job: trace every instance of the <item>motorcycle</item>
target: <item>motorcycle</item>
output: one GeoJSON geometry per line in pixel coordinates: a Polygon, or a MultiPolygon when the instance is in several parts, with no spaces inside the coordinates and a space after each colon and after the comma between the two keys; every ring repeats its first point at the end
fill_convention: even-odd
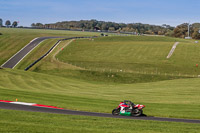
{"type": "Polygon", "coordinates": [[[112,110],[112,115],[116,115],[131,116],[141,116],[143,114],[143,110],[142,110],[145,106],[146,105],[136,104],[136,105],[130,101],[126,100],[123,100],[125,101],[121,103],[123,104],[121,104],[116,108],[112,110]]]}

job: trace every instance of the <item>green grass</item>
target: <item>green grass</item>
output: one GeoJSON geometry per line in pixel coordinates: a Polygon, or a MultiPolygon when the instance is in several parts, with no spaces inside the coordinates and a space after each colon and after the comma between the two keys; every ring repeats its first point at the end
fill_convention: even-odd
{"type": "MultiPolygon", "coordinates": [[[[175,76],[163,75],[141,74],[124,73],[116,72],[103,72],[86,70],[82,70],[78,69],[72,65],[66,64],[60,62],[54,58],[56,51],[65,53],[65,51],[61,51],[61,48],[69,41],[64,41],[58,46],[57,47],[53,52],[31,69],[32,70],[36,72],[52,74],[59,76],[68,77],[79,79],[87,79],[86,81],[90,80],[91,81],[105,82],[112,83],[131,83],[148,82],[152,82],[164,80],[180,78],[180,77],[175,76]]],[[[56,40],[54,39],[50,39],[45,41],[41,44],[19,63],[16,68],[23,69],[25,68],[40,57],[42,55],[54,44],[56,40]]]]}
{"type": "Polygon", "coordinates": [[[146,105],[146,108],[144,109],[144,113],[150,116],[170,117],[187,118],[191,118],[200,119],[199,109],[200,105],[199,99],[200,89],[199,79],[186,79],[168,80],[160,82],[145,83],[131,84],[98,84],[87,82],[83,80],[74,79],[70,78],[65,78],[58,76],[37,73],[35,72],[26,72],[22,71],[5,69],[1,69],[0,72],[1,79],[0,84],[0,90],[1,99],[8,100],[14,100],[17,98],[19,101],[35,103],[51,105],[62,107],[70,109],[97,112],[103,112],[110,113],[112,109],[116,107],[121,100],[128,99],[134,102],[146,105]]]}
{"type": "Polygon", "coordinates": [[[1,117],[0,122],[0,132],[37,132],[48,133],[53,132],[53,133],[57,132],[62,133],[71,132],[92,133],[96,132],[98,133],[107,132],[120,133],[124,132],[129,133],[135,132],[140,133],[140,132],[151,133],[173,133],[171,132],[181,133],[185,132],[196,133],[200,130],[199,124],[180,123],[152,121],[134,120],[119,119],[107,118],[95,117],[81,116],[65,115],[44,113],[30,112],[19,111],[3,110],[1,108],[0,113],[1,117]]]}
{"type": "MultiPolygon", "coordinates": [[[[167,55],[171,48],[174,43],[175,39],[171,38],[167,38],[169,41],[165,41],[167,37],[157,37],[166,42],[158,42],[155,38],[153,42],[150,37],[142,37],[133,36],[131,37],[114,37],[98,38],[93,41],[89,39],[83,39],[74,41],[70,44],[62,51],[60,50],[67,42],[63,41],[55,51],[46,58],[33,67],[31,70],[36,72],[52,74],[65,77],[69,77],[79,79],[86,79],[86,81],[102,82],[115,83],[134,83],[153,82],[165,80],[169,80],[180,78],[185,78],[185,76],[177,72],[171,71],[174,70],[170,65],[164,65],[162,57],[166,58],[167,55]],[[129,41],[134,39],[137,40],[144,40],[139,42],[129,41]],[[57,60],[53,59],[58,50],[59,53],[56,57],[57,60]],[[134,53],[134,49],[140,49],[139,52],[134,53]],[[116,42],[122,40],[124,38],[125,42],[116,42]],[[166,48],[166,52],[159,52],[166,48]],[[160,57],[156,59],[155,57],[160,57]],[[106,39],[106,43],[104,42],[106,39]],[[128,52],[131,50],[132,52],[128,52]],[[156,53],[153,51],[157,51],[156,53]]],[[[31,58],[27,58],[22,61],[22,64],[28,65],[24,62],[27,62],[37,55],[33,53],[34,54],[29,54],[31,58]]],[[[41,46],[37,49],[43,49],[41,46]]]]}
{"type": "Polygon", "coordinates": [[[4,34],[2,35],[0,35],[0,65],[2,64],[27,44],[33,39],[37,37],[50,36],[65,36],[69,37],[74,36],[91,36],[98,35],[101,33],[85,32],[72,31],[54,30],[35,29],[27,29],[9,28],[0,28],[0,33],[4,34]]]}
{"type": "Polygon", "coordinates": [[[93,41],[87,39],[83,40],[78,40],[74,42],[66,48],[56,56],[60,61],[75,65],[84,68],[92,70],[105,71],[119,72],[120,70],[131,73],[149,74],[166,75],[174,75],[178,76],[180,75],[185,76],[187,75],[192,77],[195,76],[200,75],[200,69],[195,67],[198,63],[200,58],[199,54],[200,48],[198,45],[185,40],[163,37],[157,37],[135,36],[130,37],[116,37],[98,38],[93,41]],[[180,43],[177,47],[174,54],[170,59],[166,59],[169,52],[175,41],[180,41],[180,43]]]}
{"type": "MultiPolygon", "coordinates": [[[[35,103],[62,107],[68,109],[96,112],[101,112],[110,113],[121,101],[126,99],[138,103],[146,105],[144,113],[151,116],[178,118],[200,119],[200,88],[200,78],[187,78],[199,75],[200,70],[195,66],[199,60],[199,46],[188,40],[164,37],[131,36],[129,37],[102,37],[94,39],[94,41],[87,39],[78,39],[65,47],[69,41],[64,41],[57,46],[54,51],[37,64],[27,72],[23,71],[28,65],[37,59],[43,54],[55,43],[56,39],[50,39],[45,41],[38,46],[15,67],[18,69],[0,69],[0,99],[14,101],[17,97],[18,101],[35,103]],[[166,57],[172,46],[176,41],[180,42],[171,58],[167,60],[166,57]]],[[[0,123],[0,132],[32,132],[65,132],[66,130],[70,132],[164,132],[196,132],[200,129],[197,124],[176,123],[166,122],[146,121],[122,120],[107,118],[48,114],[16,111],[0,110],[1,115],[0,123]],[[129,128],[124,130],[124,126],[129,128]]],[[[0,36],[0,62],[1,64],[34,38],[40,36],[85,36],[99,34],[99,33],[76,32],[49,30],[13,29],[0,28],[0,32],[4,34],[0,36]]]]}
{"type": "Polygon", "coordinates": [[[100,84],[104,84],[102,83],[109,84],[127,84],[140,83],[155,82],[167,80],[180,79],[186,78],[188,77],[181,76],[163,75],[154,74],[148,73],[150,74],[144,73],[138,73],[120,72],[112,72],[106,71],[104,72],[96,70],[77,70],[74,68],[72,68],[76,70],[71,70],[68,68],[60,69],[56,68],[48,70],[40,70],[42,69],[49,69],[49,67],[48,66],[45,68],[46,65],[50,65],[47,63],[43,63],[36,66],[35,67],[33,71],[35,72],[48,74],[51,75],[61,76],[67,78],[78,79],[82,80],[86,82],[90,82],[100,84]]]}
{"type": "Polygon", "coordinates": [[[43,55],[58,41],[56,40],[60,40],[58,39],[50,39],[43,41],[43,42],[27,55],[16,67],[18,69],[25,69],[27,67],[43,55]]]}
{"type": "MultiPolygon", "coordinates": [[[[27,92],[25,99],[21,100],[35,101],[37,103],[42,101],[45,104],[54,104],[63,107],[78,110],[105,112],[109,113],[111,109],[115,107],[118,103],[120,101],[124,99],[130,99],[138,103],[141,103],[147,105],[148,109],[144,109],[148,115],[167,117],[192,118],[199,118],[198,112],[199,108],[199,103],[197,102],[199,99],[198,93],[199,93],[198,85],[199,79],[184,79],[185,77],[180,76],[149,73],[144,73],[119,72],[113,71],[113,68],[118,65],[124,68],[131,68],[131,62],[129,67],[126,63],[132,59],[133,57],[135,61],[137,57],[131,56],[127,56],[127,58],[122,57],[121,59],[114,57],[122,52],[130,50],[131,48],[136,49],[141,46],[140,51],[141,59],[138,64],[137,67],[144,70],[151,69],[148,63],[152,63],[156,67],[161,66],[163,70],[167,69],[172,72],[172,68],[164,66],[163,63],[159,63],[158,60],[162,61],[162,57],[166,57],[175,40],[174,38],[161,38],[164,42],[157,41],[156,39],[150,40],[153,38],[143,37],[117,37],[99,38],[92,41],[87,39],[77,40],[68,45],[63,51],[61,50],[67,42],[63,41],[51,54],[36,65],[31,70],[39,74],[47,77],[34,79],[34,82],[30,81],[25,81],[29,83],[19,85],[18,88],[22,88],[28,84],[32,84],[40,80],[34,88],[39,88],[38,93],[34,91],[30,92],[33,96],[29,97],[27,92]],[[105,59],[107,58],[102,54],[104,57],[101,64],[94,64],[97,62],[93,58],[96,54],[90,54],[99,50],[91,50],[98,46],[103,51],[110,51],[111,54],[115,54],[111,57],[116,59],[115,65],[108,61],[112,60],[112,58],[105,59]],[[61,62],[60,61],[69,59],[74,60],[78,59],[82,60],[86,59],[90,60],[90,57],[92,61],[88,68],[83,66],[90,63],[79,65],[72,64],[72,65],[61,62]],[[108,66],[108,71],[97,68],[102,65],[103,67],[108,66]],[[185,108],[188,104],[194,104],[193,109],[185,108]],[[123,39],[127,40],[121,44],[122,43],[115,42],[123,39]],[[149,52],[142,49],[147,48],[154,49],[149,52]],[[122,47],[122,51],[117,51],[118,47],[122,47]],[[147,66],[139,63],[146,62],[147,66]],[[166,52],[159,52],[166,48],[166,52]],[[98,69],[91,70],[91,66],[98,69]],[[141,40],[135,42],[131,39],[141,40]],[[58,51],[59,52],[58,56],[54,57],[58,51]],[[40,100],[33,99],[37,96],[40,100]],[[73,85],[69,85],[68,82],[73,83],[73,85]],[[120,83],[129,83],[129,85],[123,84],[120,83]],[[58,79],[59,81],[54,81],[53,79],[58,79]],[[96,103],[91,105],[91,101],[96,103]],[[148,57],[151,55],[155,55],[152,57],[148,57]],[[144,58],[152,58],[150,60],[144,58]],[[46,81],[41,79],[49,79],[46,81]],[[88,107],[84,105],[88,103],[88,107]],[[110,73],[109,68],[112,68],[110,73]],[[52,75],[52,80],[49,76],[52,75]],[[45,92],[40,91],[45,89],[45,92]],[[157,52],[152,52],[156,50],[157,48],[157,52]],[[181,79],[179,80],[172,80],[174,79],[181,79]],[[72,103],[68,101],[75,101],[72,103]],[[59,92],[62,87],[61,93],[59,92]],[[43,95],[47,95],[44,98],[43,95]],[[111,52],[116,51],[115,53],[111,52]]],[[[51,47],[46,45],[54,42],[50,40],[43,43],[38,47],[19,64],[24,67],[17,67],[24,69],[24,68],[30,60],[34,60],[41,56],[35,52],[40,53],[48,47],[51,47]]],[[[16,96],[10,95],[15,99],[14,97],[23,95],[27,91],[21,90],[15,92],[16,96]]],[[[190,41],[180,40],[182,44],[191,45],[190,41]]],[[[22,80],[21,80],[13,84],[20,84],[22,80]]],[[[6,94],[11,92],[8,90],[4,90],[6,94]]],[[[96,60],[101,59],[98,55],[96,60]]],[[[126,55],[127,51],[123,53],[126,55]]]]}

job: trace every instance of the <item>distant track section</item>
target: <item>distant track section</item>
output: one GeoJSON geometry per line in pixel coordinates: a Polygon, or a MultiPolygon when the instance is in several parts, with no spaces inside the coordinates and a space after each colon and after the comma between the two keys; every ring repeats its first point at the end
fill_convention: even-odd
{"type": "Polygon", "coordinates": [[[29,43],[19,51],[8,60],[3,64],[2,63],[1,67],[8,68],[14,68],[25,56],[29,53],[38,45],[43,41],[46,39],[57,38],[65,38],[63,37],[38,37],[40,38],[36,38],[31,41],[29,42],[31,43],[29,43]]]}
{"type": "Polygon", "coordinates": [[[47,52],[38,59],[35,61],[30,65],[23,70],[27,71],[28,70],[37,63],[49,54],[61,41],[74,39],[87,38],[96,38],[96,36],[92,36],[94,37],[73,37],[61,39],[56,42],[47,52]]]}

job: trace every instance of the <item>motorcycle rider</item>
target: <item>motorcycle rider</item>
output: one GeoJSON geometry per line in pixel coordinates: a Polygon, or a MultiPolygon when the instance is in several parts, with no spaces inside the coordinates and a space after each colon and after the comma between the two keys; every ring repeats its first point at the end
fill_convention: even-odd
{"type": "Polygon", "coordinates": [[[120,112],[124,112],[130,107],[124,102],[120,102],[120,103],[118,107],[119,109],[120,107],[120,112]]]}
{"type": "Polygon", "coordinates": [[[130,116],[138,116],[143,115],[143,110],[142,110],[145,106],[146,105],[142,105],[138,104],[136,105],[132,102],[128,100],[124,100],[122,103],[121,101],[117,108],[113,109],[112,112],[113,115],[117,115],[130,116]]]}
{"type": "Polygon", "coordinates": [[[129,109],[133,109],[135,105],[135,104],[128,100],[124,100],[124,103],[128,103],[127,104],[129,107],[129,109]]]}

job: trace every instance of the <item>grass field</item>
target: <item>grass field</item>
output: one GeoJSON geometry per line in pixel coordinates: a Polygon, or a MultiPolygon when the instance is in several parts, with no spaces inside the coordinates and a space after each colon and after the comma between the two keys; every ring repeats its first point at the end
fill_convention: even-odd
{"type": "Polygon", "coordinates": [[[200,75],[200,69],[195,67],[197,63],[198,65],[200,58],[199,53],[200,49],[199,45],[181,40],[176,39],[172,38],[162,37],[153,37],[136,36],[132,37],[118,37],[98,38],[93,41],[87,40],[78,40],[74,42],[56,57],[61,61],[76,65],[84,68],[88,68],[94,70],[119,72],[120,70],[128,72],[148,73],[149,74],[155,73],[165,75],[187,75],[194,76],[200,75]],[[176,50],[174,55],[170,59],[166,59],[167,56],[171,48],[176,41],[181,41],[176,50]]]}
{"type": "Polygon", "coordinates": [[[185,132],[196,133],[200,130],[199,124],[178,123],[168,122],[147,121],[137,120],[133,120],[113,119],[109,118],[91,117],[82,116],[64,115],[50,114],[20,111],[0,110],[1,119],[0,120],[0,132],[43,132],[48,133],[53,132],[53,133],[57,132],[62,133],[70,132],[77,133],[95,133],[93,132],[100,133],[105,132],[105,133],[109,132],[116,133],[120,133],[124,132],[129,133],[135,132],[140,133],[140,132],[144,133],[173,133],[171,132],[181,133],[185,132]]]}
{"type": "Polygon", "coordinates": [[[27,44],[33,39],[37,37],[50,36],[64,36],[68,37],[77,36],[89,36],[98,35],[101,33],[85,32],[71,31],[55,30],[31,29],[27,29],[9,28],[0,28],[0,33],[1,33],[4,35],[0,35],[0,65],[2,64],[13,55],[27,44]]]}
{"type": "MultiPolygon", "coordinates": [[[[131,83],[148,82],[152,82],[166,80],[170,79],[185,78],[181,76],[163,75],[161,75],[149,73],[150,74],[138,73],[135,74],[131,73],[126,73],[123,72],[109,71],[108,67],[106,72],[106,69],[104,69],[103,73],[101,68],[99,72],[98,67],[92,69],[82,66],[75,66],[75,64],[72,64],[61,62],[59,57],[56,56],[57,53],[65,54],[66,52],[64,49],[62,52],[61,48],[63,48],[67,43],[68,45],[68,41],[64,41],[56,47],[56,48],[49,56],[44,59],[31,69],[32,71],[51,74],[59,76],[75,78],[82,79],[87,79],[86,81],[102,82],[117,83],[131,83]]],[[[24,59],[23,60],[16,68],[24,69],[25,68],[32,62],[37,59],[54,44],[55,40],[54,38],[54,41],[49,40],[45,42],[44,42],[39,46],[24,59]]],[[[66,48],[67,49],[74,43],[70,43],[66,48]]],[[[80,40],[85,42],[85,39],[80,40]]],[[[123,67],[127,65],[121,65],[123,67]]],[[[77,39],[76,41],[72,41],[74,42],[78,41],[77,39]]],[[[102,66],[101,64],[98,66],[102,66]]]]}
{"type": "MultiPolygon", "coordinates": [[[[78,39],[69,43],[69,41],[63,41],[46,57],[27,72],[23,71],[27,66],[47,51],[56,41],[56,39],[50,39],[43,42],[38,46],[13,69],[0,69],[0,99],[13,101],[17,98],[20,101],[56,106],[68,109],[96,112],[101,112],[110,113],[121,101],[126,99],[138,103],[147,105],[143,112],[149,116],[179,118],[200,119],[200,79],[195,77],[200,74],[200,69],[194,66],[199,63],[199,45],[193,43],[193,40],[187,40],[164,37],[134,36],[125,37],[100,37],[93,40],[87,39],[78,39]],[[171,58],[167,59],[165,58],[173,45],[176,41],[180,42],[171,58]]],[[[77,132],[123,132],[120,127],[128,126],[126,132],[132,132],[133,128],[137,132],[196,132],[200,129],[197,124],[144,121],[124,120],[115,121],[109,118],[101,118],[93,117],[61,115],[13,111],[6,112],[13,115],[6,115],[0,119],[1,127],[0,132],[24,131],[31,131],[35,132],[40,131],[64,132],[67,130],[77,132]],[[43,130],[45,126],[49,130],[43,130]],[[39,124],[42,126],[35,128],[39,124]],[[28,126],[22,130],[23,126],[28,126]]],[[[4,34],[0,38],[0,55],[2,55],[0,59],[1,64],[32,39],[38,36],[66,36],[81,36],[96,35],[100,33],[73,32],[65,31],[18,29],[8,29],[2,28],[0,32],[4,34]]],[[[0,113],[4,114],[6,110],[0,110],[0,113]]]]}
{"type": "Polygon", "coordinates": [[[58,41],[56,40],[60,40],[58,39],[49,39],[45,40],[38,46],[29,54],[15,67],[18,69],[24,69],[31,64],[36,60],[46,53],[48,50],[49,49],[58,41]]]}
{"type": "MultiPolygon", "coordinates": [[[[135,83],[152,82],[184,78],[189,78],[197,77],[200,73],[200,69],[196,67],[199,59],[197,50],[199,49],[198,45],[190,41],[181,39],[162,37],[136,36],[129,37],[104,37],[94,39],[93,41],[89,39],[82,39],[74,41],[67,46],[63,51],[59,51],[67,42],[62,42],[59,47],[54,51],[60,52],[55,56],[55,52],[34,67],[32,71],[44,73],[52,74],[65,77],[69,77],[79,79],[85,79],[90,81],[120,83],[135,83]],[[170,59],[166,59],[167,56],[171,48],[176,41],[182,42],[178,46],[175,52],[170,59]],[[196,51],[187,55],[189,56],[182,56],[181,51],[185,51],[185,47],[191,51],[196,51]],[[53,56],[55,57],[53,60],[53,56]]],[[[22,62],[26,62],[30,59],[28,58],[22,62]]]]}
{"type": "Polygon", "coordinates": [[[199,99],[200,89],[199,79],[186,79],[168,80],[160,82],[145,83],[131,84],[98,84],[87,82],[83,80],[77,79],[67,78],[51,75],[33,72],[27,72],[16,70],[3,69],[0,72],[1,79],[0,86],[1,91],[0,92],[1,99],[10,100],[15,100],[16,98],[20,101],[50,105],[67,108],[69,109],[80,110],[96,112],[103,112],[110,113],[112,109],[116,107],[121,100],[128,99],[138,103],[146,105],[146,108],[144,109],[144,113],[150,116],[170,117],[183,118],[191,118],[200,119],[199,109],[200,105],[199,99]]]}

